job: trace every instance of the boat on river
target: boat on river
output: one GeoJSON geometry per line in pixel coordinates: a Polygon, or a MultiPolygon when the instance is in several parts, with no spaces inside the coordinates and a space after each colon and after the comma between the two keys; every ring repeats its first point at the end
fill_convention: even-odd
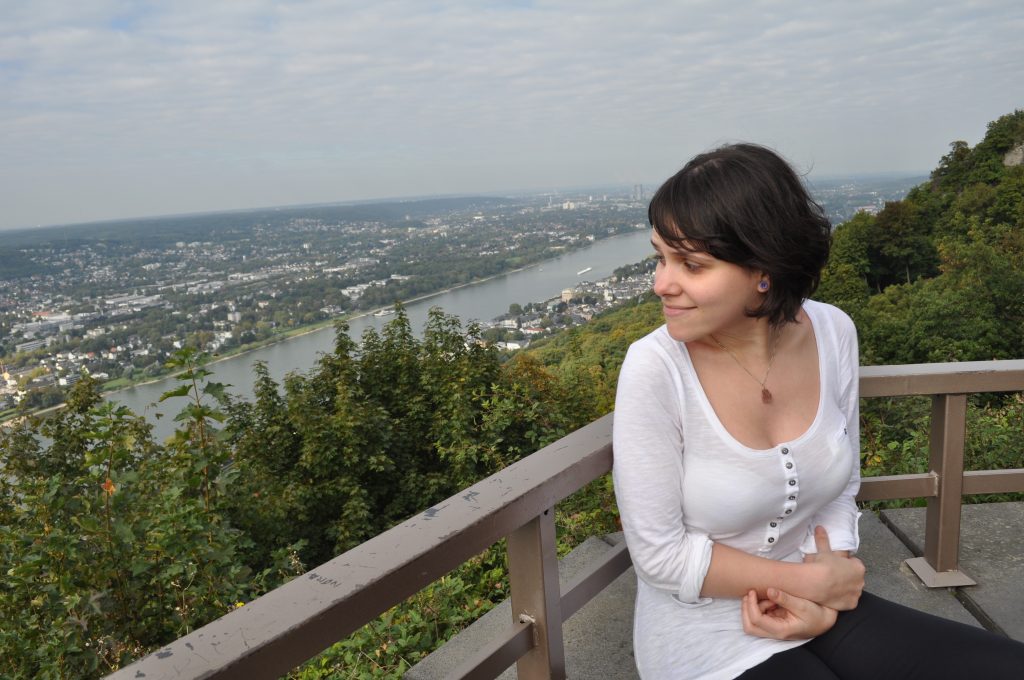
{"type": "Polygon", "coordinates": [[[577,276],[583,275],[584,274],[592,270],[594,268],[590,267],[587,267],[577,272],[577,276]]]}

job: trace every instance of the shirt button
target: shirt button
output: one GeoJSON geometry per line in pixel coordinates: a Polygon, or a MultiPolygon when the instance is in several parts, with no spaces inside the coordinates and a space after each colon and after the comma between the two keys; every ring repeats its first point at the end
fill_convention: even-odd
{"type": "Polygon", "coordinates": [[[789,453],[789,449],[787,447],[783,447],[780,452],[784,455],[788,454],[789,453]]]}
{"type": "Polygon", "coordinates": [[[787,469],[791,469],[793,466],[794,465],[790,462],[788,462],[784,465],[787,469]]]}
{"type": "Polygon", "coordinates": [[[785,509],[785,514],[791,514],[792,510],[791,509],[787,509],[786,511],[785,509]]]}
{"type": "Polygon", "coordinates": [[[770,522],[770,527],[774,528],[777,527],[777,522],[772,521],[774,522],[770,522]]]}
{"type": "Polygon", "coordinates": [[[768,543],[774,543],[775,540],[774,537],[769,537],[768,539],[768,543]]]}
{"type": "Polygon", "coordinates": [[[788,484],[791,486],[795,486],[796,484],[796,480],[789,480],[788,484]]]}
{"type": "Polygon", "coordinates": [[[787,498],[790,500],[796,500],[796,496],[795,495],[791,495],[787,498]]]}

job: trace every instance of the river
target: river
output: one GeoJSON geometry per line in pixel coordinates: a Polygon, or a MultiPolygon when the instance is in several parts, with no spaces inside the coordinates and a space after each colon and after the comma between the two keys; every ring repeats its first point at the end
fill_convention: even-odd
{"type": "MultiPolygon", "coordinates": [[[[559,295],[562,290],[584,280],[594,281],[608,277],[617,267],[638,262],[651,253],[648,229],[641,230],[601,240],[584,248],[527,268],[406,304],[406,310],[414,331],[421,334],[430,307],[437,306],[458,317],[465,324],[470,320],[489,320],[506,312],[511,304],[543,301],[559,295]],[[592,268],[583,275],[577,273],[588,267],[592,268]]],[[[252,366],[255,361],[265,361],[271,376],[280,382],[287,373],[309,371],[322,354],[333,350],[335,330],[327,327],[243,354],[210,364],[214,380],[230,385],[228,392],[251,399],[253,380],[252,366]]],[[[183,406],[183,399],[176,398],[157,405],[160,395],[174,386],[176,382],[166,378],[150,383],[127,388],[110,394],[107,398],[125,405],[138,414],[144,414],[154,426],[154,434],[160,442],[174,431],[173,417],[183,406]]],[[[392,316],[376,317],[371,314],[350,319],[350,334],[358,339],[368,326],[379,330],[392,316]]]]}

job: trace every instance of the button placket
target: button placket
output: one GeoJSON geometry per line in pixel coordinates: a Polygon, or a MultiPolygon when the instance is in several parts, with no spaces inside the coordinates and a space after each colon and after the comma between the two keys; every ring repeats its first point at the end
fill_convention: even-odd
{"type": "Polygon", "coordinates": [[[798,493],[798,479],[796,462],[789,446],[781,446],[778,451],[785,481],[785,489],[786,497],[780,515],[774,520],[769,522],[766,530],[766,537],[767,543],[772,544],[777,540],[780,526],[784,518],[792,514],[796,510],[798,493]]]}

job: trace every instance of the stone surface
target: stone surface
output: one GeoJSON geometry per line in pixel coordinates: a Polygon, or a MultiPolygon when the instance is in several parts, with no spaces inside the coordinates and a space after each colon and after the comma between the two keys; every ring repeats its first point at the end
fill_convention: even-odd
{"type": "Polygon", "coordinates": [[[914,573],[904,564],[905,560],[915,556],[882,522],[874,513],[864,512],[860,520],[861,545],[857,556],[864,562],[867,569],[866,580],[866,590],[878,596],[903,605],[974,626],[980,626],[979,622],[971,615],[948,589],[932,589],[925,587],[914,573]]]}
{"type": "MultiPolygon", "coordinates": [[[[989,503],[963,506],[961,517],[961,537],[960,568],[977,582],[976,586],[957,588],[958,596],[983,619],[989,619],[986,627],[1000,630],[1015,639],[1024,641],[1024,540],[1024,503],[989,503]]],[[[883,511],[884,517],[909,539],[916,554],[922,554],[924,544],[925,508],[911,508],[883,511]]]]}

